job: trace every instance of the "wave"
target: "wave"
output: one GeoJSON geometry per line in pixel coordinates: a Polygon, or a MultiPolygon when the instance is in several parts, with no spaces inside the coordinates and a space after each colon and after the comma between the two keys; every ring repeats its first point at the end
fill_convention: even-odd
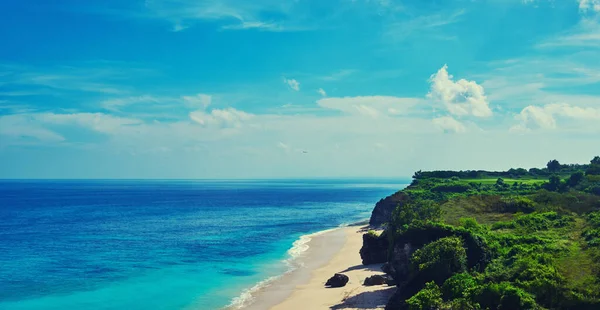
{"type": "Polygon", "coordinates": [[[338,227],[300,236],[297,240],[293,242],[292,247],[287,252],[288,258],[282,261],[287,265],[288,269],[282,274],[268,278],[259,282],[251,288],[245,290],[238,296],[232,299],[229,305],[223,309],[241,309],[248,306],[254,302],[256,293],[271,285],[271,284],[285,275],[290,273],[303,266],[300,258],[304,256],[310,247],[309,245],[313,238],[353,224],[343,224],[338,227]]]}

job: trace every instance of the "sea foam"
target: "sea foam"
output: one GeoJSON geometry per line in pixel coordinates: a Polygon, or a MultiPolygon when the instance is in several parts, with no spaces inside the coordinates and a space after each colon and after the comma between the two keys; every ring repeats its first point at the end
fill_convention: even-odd
{"type": "Polygon", "coordinates": [[[245,290],[238,296],[232,299],[231,303],[223,309],[241,309],[253,303],[256,297],[256,293],[266,288],[285,275],[290,273],[304,265],[299,258],[304,256],[310,247],[310,243],[315,237],[340,229],[348,224],[341,224],[339,227],[320,231],[313,233],[300,236],[295,242],[294,240],[292,247],[287,252],[288,257],[283,261],[288,267],[286,271],[282,274],[268,278],[245,290]]]}

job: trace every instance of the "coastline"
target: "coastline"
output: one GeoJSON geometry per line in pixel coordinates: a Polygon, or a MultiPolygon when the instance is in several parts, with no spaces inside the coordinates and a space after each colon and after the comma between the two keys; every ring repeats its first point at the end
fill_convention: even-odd
{"type": "Polygon", "coordinates": [[[362,236],[366,231],[367,227],[366,222],[362,221],[351,225],[322,231],[312,234],[303,236],[297,241],[289,252],[291,259],[289,260],[290,270],[284,274],[264,281],[243,293],[239,298],[245,298],[248,305],[238,301],[237,306],[232,305],[225,309],[242,309],[249,310],[270,309],[275,310],[292,309],[383,309],[387,301],[396,288],[385,285],[367,287],[362,284],[366,277],[376,274],[383,274],[380,264],[366,266],[362,265],[359,251],[362,245],[362,236]],[[325,288],[324,283],[335,273],[343,273],[349,277],[349,281],[346,286],[339,288],[325,288]]]}

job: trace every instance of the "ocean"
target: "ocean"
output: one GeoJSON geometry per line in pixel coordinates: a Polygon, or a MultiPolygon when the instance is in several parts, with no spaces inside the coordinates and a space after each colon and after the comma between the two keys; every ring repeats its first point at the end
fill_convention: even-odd
{"type": "Polygon", "coordinates": [[[46,180],[42,181],[0,181],[0,310],[62,309],[215,309],[243,307],[252,297],[252,291],[262,283],[293,268],[293,259],[305,250],[310,234],[368,218],[378,200],[404,187],[403,180],[313,180],[199,181],[46,180]]]}

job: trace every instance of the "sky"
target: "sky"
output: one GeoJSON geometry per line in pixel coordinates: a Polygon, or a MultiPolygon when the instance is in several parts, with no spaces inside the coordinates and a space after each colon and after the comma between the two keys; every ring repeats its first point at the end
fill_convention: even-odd
{"type": "Polygon", "coordinates": [[[600,152],[600,0],[177,0],[1,0],[0,11],[0,178],[133,178],[138,179],[368,177],[409,177],[417,170],[448,169],[479,169],[504,170],[513,167],[541,167],[554,158],[564,163],[585,163],[600,152]]]}

